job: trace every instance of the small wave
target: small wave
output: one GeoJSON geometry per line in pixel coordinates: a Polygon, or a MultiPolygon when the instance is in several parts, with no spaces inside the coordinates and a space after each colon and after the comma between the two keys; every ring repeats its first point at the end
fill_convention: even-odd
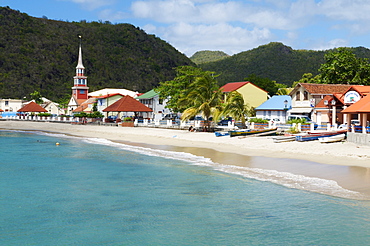
{"type": "Polygon", "coordinates": [[[92,143],[113,146],[126,150],[136,152],[142,154],[185,161],[195,165],[211,167],[215,170],[222,172],[240,176],[247,178],[278,184],[290,188],[304,190],[334,196],[351,199],[364,199],[364,197],[361,193],[349,190],[339,186],[337,182],[333,180],[329,180],[311,177],[273,170],[226,165],[212,162],[211,159],[183,152],[179,152],[160,150],[123,144],[114,142],[104,139],[86,139],[85,141],[92,143]]]}
{"type": "MultiPolygon", "coordinates": [[[[267,182],[269,182],[290,188],[303,190],[350,199],[365,199],[365,196],[358,192],[352,191],[339,186],[337,182],[333,180],[329,180],[290,173],[273,170],[219,164],[212,161],[211,159],[184,152],[179,152],[155,149],[114,142],[106,139],[98,138],[83,138],[83,141],[92,144],[97,144],[109,146],[146,155],[178,160],[184,161],[194,165],[211,167],[215,170],[225,173],[236,175],[251,179],[267,182]]],[[[56,137],[80,139],[80,137],[76,137],[63,134],[55,133],[36,132],[34,133],[56,137]]]]}

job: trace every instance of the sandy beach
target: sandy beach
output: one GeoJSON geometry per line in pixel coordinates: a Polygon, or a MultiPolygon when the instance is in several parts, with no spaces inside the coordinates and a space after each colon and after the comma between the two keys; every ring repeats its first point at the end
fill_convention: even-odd
{"type": "Polygon", "coordinates": [[[274,143],[270,137],[251,137],[243,138],[215,137],[214,133],[194,132],[158,128],[101,126],[89,125],[73,125],[65,123],[13,121],[0,121],[0,129],[7,130],[23,130],[51,132],[91,138],[102,138],[114,141],[154,148],[185,152],[210,158],[215,162],[223,164],[241,166],[250,166],[294,173],[296,174],[322,178],[335,181],[344,188],[360,192],[370,196],[370,147],[357,145],[352,143],[345,142],[322,144],[317,141],[305,142],[296,142],[274,143]],[[250,158],[267,158],[256,166],[250,158]]]}

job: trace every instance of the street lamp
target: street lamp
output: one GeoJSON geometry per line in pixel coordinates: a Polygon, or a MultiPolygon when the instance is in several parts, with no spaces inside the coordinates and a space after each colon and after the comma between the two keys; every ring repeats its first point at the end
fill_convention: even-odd
{"type": "Polygon", "coordinates": [[[288,106],[287,108],[288,104],[288,100],[284,100],[284,105],[285,119],[285,123],[287,118],[287,114],[288,106]]]}

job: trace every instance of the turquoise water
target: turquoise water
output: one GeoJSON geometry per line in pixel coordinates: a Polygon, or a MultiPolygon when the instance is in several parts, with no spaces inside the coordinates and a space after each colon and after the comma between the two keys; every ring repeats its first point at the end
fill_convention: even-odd
{"type": "Polygon", "coordinates": [[[56,135],[50,135],[19,132],[0,131],[1,156],[0,161],[0,245],[370,245],[370,202],[344,199],[286,187],[282,185],[247,178],[238,171],[226,171],[225,167],[214,165],[207,159],[179,153],[163,152],[113,143],[99,139],[84,140],[56,135]]]}

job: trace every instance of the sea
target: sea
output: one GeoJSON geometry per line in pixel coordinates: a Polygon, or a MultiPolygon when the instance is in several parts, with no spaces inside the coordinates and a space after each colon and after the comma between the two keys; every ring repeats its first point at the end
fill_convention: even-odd
{"type": "Polygon", "coordinates": [[[97,138],[80,138],[57,134],[21,131],[0,131],[0,245],[157,245],[370,245],[370,201],[356,199],[356,194],[339,186],[333,181],[307,177],[279,171],[221,165],[207,158],[183,152],[162,150],[113,142],[97,138]],[[323,190],[331,189],[337,196],[319,191],[321,186],[323,190]]]}

